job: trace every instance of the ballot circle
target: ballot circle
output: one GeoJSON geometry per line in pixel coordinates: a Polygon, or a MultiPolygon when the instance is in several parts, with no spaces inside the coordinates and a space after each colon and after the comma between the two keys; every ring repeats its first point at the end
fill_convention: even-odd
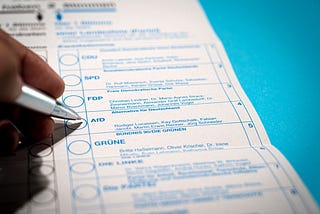
{"type": "Polygon", "coordinates": [[[86,127],[88,123],[86,122],[88,121],[82,118],[81,121],[81,122],[80,126],[76,127],[72,127],[73,123],[74,125],[74,120],[67,120],[66,122],[66,126],[68,129],[75,130],[80,130],[86,127]]]}
{"type": "Polygon", "coordinates": [[[80,185],[75,188],[74,189],[72,192],[73,197],[78,200],[81,201],[85,202],[88,201],[88,202],[93,200],[97,198],[100,194],[99,190],[96,186],[89,184],[83,184],[85,185],[80,185]]]}
{"type": "Polygon", "coordinates": [[[70,171],[71,171],[77,174],[86,174],[91,172],[94,171],[95,167],[95,165],[89,162],[79,162],[72,164],[70,167],[70,171]]]}
{"type": "Polygon", "coordinates": [[[63,103],[69,107],[73,108],[77,107],[81,107],[79,106],[83,105],[84,101],[85,100],[81,97],[77,95],[68,95],[70,96],[66,96],[63,100],[63,103]]]}
{"type": "Polygon", "coordinates": [[[33,192],[36,194],[34,195],[36,196],[32,197],[32,201],[36,203],[37,204],[41,205],[42,204],[46,204],[50,203],[54,201],[57,195],[55,190],[48,188],[47,188],[43,190],[40,187],[39,189],[35,189],[33,192]]]}
{"type": "Polygon", "coordinates": [[[68,146],[68,151],[73,154],[76,155],[82,155],[87,153],[91,150],[91,146],[87,141],[83,140],[74,140],[76,141],[72,141],[68,146]]]}
{"type": "Polygon", "coordinates": [[[78,57],[76,55],[69,53],[61,55],[59,60],[61,64],[67,66],[71,66],[77,64],[79,61],[78,57]]]}
{"type": "Polygon", "coordinates": [[[31,156],[38,157],[45,157],[50,155],[53,151],[52,147],[48,144],[44,143],[39,143],[37,144],[33,144],[33,145],[29,147],[29,153],[31,156]]]}
{"type": "Polygon", "coordinates": [[[47,176],[51,175],[54,171],[54,167],[50,165],[44,164],[40,164],[42,165],[37,165],[30,168],[29,170],[29,174],[31,174],[37,176],[47,176]]]}
{"type": "Polygon", "coordinates": [[[76,86],[80,84],[81,82],[81,80],[79,76],[72,74],[70,74],[65,76],[64,75],[63,79],[65,83],[66,86],[76,86]]]}

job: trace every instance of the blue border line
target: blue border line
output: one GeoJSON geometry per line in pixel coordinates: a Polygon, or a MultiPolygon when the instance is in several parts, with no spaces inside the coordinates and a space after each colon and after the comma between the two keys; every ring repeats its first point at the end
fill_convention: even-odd
{"type": "MultiPolygon", "coordinates": [[[[67,133],[68,133],[66,129],[66,120],[64,120],[64,126],[65,142],[65,151],[68,151],[68,137],[67,133]]],[[[70,195],[72,195],[73,181],[72,175],[69,170],[69,179],[70,187],[69,191],[70,195]]],[[[58,67],[60,76],[62,75],[61,70],[61,64],[59,58],[60,60],[60,52],[61,51],[57,50],[57,57],[59,61],[58,62],[58,67]]],[[[72,213],[75,213],[75,208],[74,201],[70,197],[71,201],[72,213]]],[[[70,153],[66,152],[67,157],[67,161],[69,168],[70,166],[70,159],[69,154],[70,153]]],[[[63,101],[64,97],[64,94],[62,94],[61,98],[63,101]]]]}
{"type": "MultiPolygon", "coordinates": [[[[99,198],[100,200],[100,204],[101,212],[104,213],[105,213],[105,211],[104,202],[103,197],[101,193],[99,198]]],[[[97,189],[98,187],[100,191],[101,186],[100,184],[98,172],[96,168],[94,170],[96,177],[97,189]]],[[[89,143],[91,146],[91,148],[92,148],[92,140],[91,135],[90,129],[90,125],[89,123],[87,124],[88,130],[89,143]]],[[[91,155],[93,163],[96,167],[96,163],[93,152],[93,149],[92,149],[91,149],[91,155]]],[[[82,73],[81,64],[79,60],[79,68],[80,78],[81,80],[83,76],[82,73]]],[[[86,102],[84,102],[84,105],[86,117],[87,121],[88,121],[88,116],[86,102]]],[[[82,90],[82,94],[85,99],[85,91],[82,82],[81,86],[82,90]]],[[[77,49],[77,54],[79,57],[79,49],[77,49]]]]}
{"type": "MultiPolygon", "coordinates": [[[[248,142],[248,143],[251,147],[252,145],[249,138],[245,128],[244,127],[241,119],[236,109],[232,103],[222,83],[221,86],[225,94],[233,108],[242,126],[244,132],[247,138],[248,142]]],[[[211,63],[211,65],[217,78],[218,78],[218,80],[221,84],[221,80],[217,72],[215,66],[214,68],[214,64],[209,51],[208,52],[208,47],[206,47],[210,44],[204,44],[204,47],[208,57],[211,63]]],[[[221,59],[220,60],[221,62],[221,59]]]]}

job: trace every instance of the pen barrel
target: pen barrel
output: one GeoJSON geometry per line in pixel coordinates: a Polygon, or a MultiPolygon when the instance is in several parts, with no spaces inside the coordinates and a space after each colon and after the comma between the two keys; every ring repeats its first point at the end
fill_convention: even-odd
{"type": "Polygon", "coordinates": [[[22,85],[22,92],[16,100],[15,102],[20,105],[29,109],[30,109],[49,115],[51,114],[55,106],[55,100],[47,95],[26,85],[22,85]]]}

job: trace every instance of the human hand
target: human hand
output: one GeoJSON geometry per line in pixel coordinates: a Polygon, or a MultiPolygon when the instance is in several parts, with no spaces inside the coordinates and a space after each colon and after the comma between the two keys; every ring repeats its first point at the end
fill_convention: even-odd
{"type": "Polygon", "coordinates": [[[0,29],[0,153],[14,151],[18,145],[20,139],[20,135],[16,128],[17,127],[26,138],[39,139],[47,137],[53,132],[54,126],[54,122],[50,116],[44,115],[21,107],[14,104],[15,99],[20,95],[22,84],[25,83],[36,88],[53,97],[54,98],[60,97],[64,90],[64,81],[50,68],[46,62],[30,50],[15,40],[6,33],[0,29]]]}

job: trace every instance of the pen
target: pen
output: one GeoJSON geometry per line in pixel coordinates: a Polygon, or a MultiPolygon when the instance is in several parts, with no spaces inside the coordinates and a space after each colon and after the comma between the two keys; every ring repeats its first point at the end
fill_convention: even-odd
{"type": "Polygon", "coordinates": [[[81,117],[73,110],[69,108],[62,103],[54,99],[43,93],[38,90],[26,85],[22,85],[22,92],[19,96],[14,102],[22,106],[38,112],[53,116],[58,118],[76,120],[81,119],[81,117]]]}

